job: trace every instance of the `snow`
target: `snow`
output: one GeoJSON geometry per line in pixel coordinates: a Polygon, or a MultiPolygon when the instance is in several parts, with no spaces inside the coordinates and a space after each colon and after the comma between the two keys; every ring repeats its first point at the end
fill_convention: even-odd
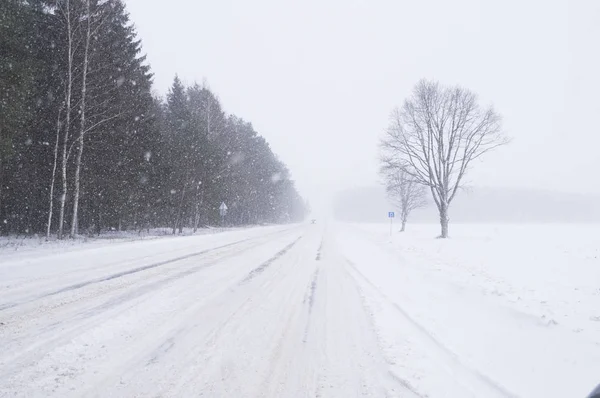
{"type": "Polygon", "coordinates": [[[13,258],[24,258],[26,252],[35,252],[34,255],[54,253],[64,253],[65,251],[85,249],[96,247],[100,248],[117,243],[121,243],[140,240],[167,239],[179,238],[182,236],[212,234],[229,231],[235,231],[253,227],[254,226],[244,226],[246,227],[206,228],[200,228],[194,233],[192,228],[184,228],[181,234],[172,235],[172,228],[153,228],[148,230],[136,231],[131,230],[123,231],[105,231],[98,235],[94,234],[90,235],[80,235],[73,239],[58,240],[54,234],[48,240],[42,235],[19,236],[13,235],[0,237],[0,255],[2,259],[13,258]]]}
{"type": "Polygon", "coordinates": [[[354,283],[330,238],[320,227],[311,225],[287,225],[255,228],[218,234],[95,245],[49,254],[44,249],[23,252],[20,257],[0,257],[0,338],[3,348],[0,352],[0,396],[168,396],[264,396],[269,397],[416,396],[390,374],[378,344],[377,335],[354,283]]]}
{"type": "Polygon", "coordinates": [[[451,240],[431,239],[439,233],[437,225],[410,225],[407,233],[389,236],[389,227],[384,224],[338,228],[339,249],[346,255],[375,319],[386,354],[396,374],[401,375],[424,396],[457,396],[584,397],[600,380],[600,284],[600,263],[598,259],[600,225],[451,225],[451,240]]]}
{"type": "Polygon", "coordinates": [[[29,245],[0,253],[0,397],[158,396],[169,397],[203,396],[318,397],[585,397],[600,380],[600,289],[600,265],[598,258],[600,226],[554,225],[451,225],[451,240],[433,239],[438,232],[436,225],[409,225],[407,233],[389,235],[389,226],[322,223],[259,227],[173,238],[98,240],[89,243],[29,245]]]}

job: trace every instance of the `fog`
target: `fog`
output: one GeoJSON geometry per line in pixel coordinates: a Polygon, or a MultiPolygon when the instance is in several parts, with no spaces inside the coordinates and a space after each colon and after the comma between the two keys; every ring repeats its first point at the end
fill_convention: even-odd
{"type": "Polygon", "coordinates": [[[387,125],[390,111],[402,102],[419,78],[430,78],[446,84],[458,84],[477,92],[483,104],[492,103],[504,119],[504,127],[513,142],[476,162],[467,177],[467,184],[497,189],[538,190],[585,194],[600,194],[600,157],[597,152],[600,141],[595,120],[600,112],[600,58],[597,45],[600,34],[600,2],[593,0],[543,0],[490,2],[482,0],[455,0],[407,1],[314,0],[287,2],[275,0],[198,2],[190,0],[127,0],[126,2],[154,72],[156,91],[165,94],[176,72],[185,83],[206,81],[219,94],[225,110],[250,120],[290,168],[302,194],[309,199],[314,209],[322,209],[339,190],[379,184],[377,142],[387,125]]]}
{"type": "MultiPolygon", "coordinates": [[[[476,187],[462,190],[451,205],[450,218],[453,223],[509,223],[513,224],[524,223],[575,223],[579,224],[600,223],[600,195],[588,194],[564,193],[553,191],[534,190],[530,188],[500,188],[476,187]]],[[[334,202],[335,218],[340,221],[362,223],[387,222],[387,211],[399,209],[386,197],[385,188],[376,184],[375,186],[354,188],[340,191],[336,196],[334,202]]],[[[439,213],[430,198],[425,207],[416,209],[409,216],[409,223],[439,223],[439,213]]]]}

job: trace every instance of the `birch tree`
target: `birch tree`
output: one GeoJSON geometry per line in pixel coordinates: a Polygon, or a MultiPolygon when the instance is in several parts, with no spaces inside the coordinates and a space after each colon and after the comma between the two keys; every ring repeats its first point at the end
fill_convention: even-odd
{"type": "Polygon", "coordinates": [[[51,229],[54,207],[54,192],[58,159],[58,152],[60,139],[61,123],[61,114],[62,108],[59,108],[56,125],[56,138],[53,153],[53,162],[49,195],[48,215],[46,231],[46,239],[49,239],[51,233],[51,229]]]}
{"type": "Polygon", "coordinates": [[[89,53],[92,30],[91,32],[92,16],[90,10],[90,0],[86,0],[85,7],[86,30],[85,35],[84,54],[83,58],[81,91],[80,108],[80,130],[77,142],[78,147],[77,154],[75,176],[74,193],[73,210],[70,237],[73,238],[77,232],[78,228],[78,212],[79,204],[80,184],[81,162],[84,145],[84,137],[86,125],[86,105],[87,83],[89,60],[89,53]]]}
{"type": "MultiPolygon", "coordinates": [[[[77,148],[74,177],[72,218],[70,236],[74,237],[78,232],[79,220],[79,209],[81,186],[81,179],[82,159],[86,136],[92,133],[107,123],[121,116],[124,112],[119,112],[111,105],[111,101],[107,101],[103,98],[114,93],[114,86],[105,83],[103,73],[95,73],[96,81],[90,83],[90,66],[92,62],[92,55],[96,55],[94,67],[105,72],[108,68],[102,63],[100,54],[93,54],[92,41],[94,37],[102,36],[102,30],[111,15],[111,2],[93,2],[93,8],[91,0],[85,0],[85,5],[82,17],[83,25],[82,31],[83,53],[81,68],[81,81],[79,105],[79,131],[78,136],[74,143],[77,148]],[[97,98],[90,98],[90,90],[92,83],[94,83],[97,98]],[[96,100],[96,106],[89,106],[89,102],[96,100]]],[[[95,39],[97,45],[99,40],[95,39]]]]}
{"type": "Polygon", "coordinates": [[[488,152],[508,142],[508,138],[504,135],[501,125],[501,117],[493,108],[479,105],[477,95],[466,89],[459,87],[447,87],[433,81],[422,80],[415,87],[412,94],[404,103],[402,107],[393,111],[389,127],[380,144],[383,152],[382,159],[385,163],[401,168],[418,183],[428,187],[439,212],[442,238],[448,238],[449,207],[463,183],[466,174],[475,161],[488,152]]]}
{"type": "Polygon", "coordinates": [[[60,205],[58,231],[58,238],[62,240],[64,229],[64,223],[65,209],[68,186],[67,176],[68,156],[68,150],[71,122],[72,104],[72,100],[74,81],[74,55],[76,50],[74,20],[71,0],[64,0],[64,2],[57,2],[58,12],[61,16],[63,21],[66,33],[66,39],[67,67],[65,83],[65,118],[62,144],[61,161],[61,169],[62,189],[60,199],[60,205]]]}

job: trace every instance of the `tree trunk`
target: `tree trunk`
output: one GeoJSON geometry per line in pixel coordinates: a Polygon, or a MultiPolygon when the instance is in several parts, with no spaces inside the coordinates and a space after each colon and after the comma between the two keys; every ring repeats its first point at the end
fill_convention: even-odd
{"type": "Polygon", "coordinates": [[[80,113],[80,131],[78,139],[78,150],[76,163],[74,192],[72,220],[70,235],[73,238],[78,232],[78,212],[80,192],[80,185],[81,163],[84,146],[84,137],[86,125],[86,103],[87,81],[89,50],[91,35],[91,23],[90,0],[86,0],[87,27],[86,40],[84,51],[82,78],[81,100],[80,113]]]}
{"type": "Polygon", "coordinates": [[[407,219],[406,221],[406,219],[402,219],[401,229],[400,232],[405,232],[406,226],[407,219]]]}
{"type": "Polygon", "coordinates": [[[177,219],[178,215],[177,208],[176,208],[173,216],[172,225],[172,235],[175,235],[177,230],[177,219]]]}
{"type": "Polygon", "coordinates": [[[194,233],[196,233],[198,228],[199,218],[199,204],[198,197],[199,185],[196,185],[196,194],[194,210],[193,232],[194,233]]]}
{"type": "Polygon", "coordinates": [[[79,141],[77,158],[76,162],[75,179],[73,198],[73,207],[71,228],[70,235],[72,239],[78,233],[78,212],[80,192],[80,185],[81,163],[82,156],[83,150],[83,136],[80,136],[79,141]]]}
{"type": "Polygon", "coordinates": [[[66,154],[63,154],[62,169],[61,175],[62,181],[62,190],[60,198],[59,226],[58,233],[58,239],[63,239],[64,223],[65,205],[66,201],[67,189],[67,184],[66,161],[66,154]]]}
{"type": "Polygon", "coordinates": [[[138,229],[138,211],[137,207],[136,207],[133,214],[133,229],[136,230],[138,229]]]}
{"type": "Polygon", "coordinates": [[[95,219],[96,217],[96,231],[98,236],[100,236],[101,232],[101,205],[99,202],[96,209],[95,219]]]}
{"type": "Polygon", "coordinates": [[[201,189],[197,188],[196,203],[195,209],[194,228],[194,233],[198,232],[197,231],[200,220],[200,210],[203,204],[204,189],[200,190],[201,189]],[[198,192],[200,192],[199,196],[198,192]]]}
{"type": "Polygon", "coordinates": [[[73,82],[73,33],[71,24],[70,5],[70,1],[66,0],[65,8],[67,29],[68,58],[67,85],[65,104],[66,111],[65,130],[63,141],[61,165],[62,188],[61,197],[61,203],[59,217],[58,239],[62,239],[64,230],[64,217],[67,192],[67,149],[69,137],[72,92],[73,82]]]}
{"type": "Polygon", "coordinates": [[[442,204],[439,209],[440,215],[441,233],[440,238],[448,238],[448,226],[449,222],[448,213],[448,206],[444,204],[442,204]]]}
{"type": "Polygon", "coordinates": [[[193,233],[196,233],[198,228],[199,220],[199,205],[197,202],[195,205],[194,225],[193,233]]]}
{"type": "MultiPolygon", "coordinates": [[[[175,222],[173,226],[173,234],[176,234],[177,229],[179,226],[179,231],[181,234],[182,230],[182,218],[183,205],[187,183],[184,183],[181,196],[180,201],[176,215],[175,222]]],[[[187,179],[187,174],[186,176],[186,181],[187,179]]]]}
{"type": "MultiPolygon", "coordinates": [[[[5,225],[5,220],[3,219],[4,211],[2,199],[3,197],[4,173],[4,164],[3,159],[0,155],[0,234],[1,234],[7,230],[6,226],[5,225]]],[[[1,134],[1,130],[0,128],[0,132],[1,134]]]]}
{"type": "Polygon", "coordinates": [[[54,193],[54,188],[55,184],[56,174],[58,159],[58,152],[60,137],[60,121],[61,109],[59,109],[58,116],[57,125],[56,140],[54,150],[54,157],[52,173],[50,189],[49,198],[49,205],[47,225],[46,234],[46,239],[49,239],[51,230],[52,219],[53,215],[54,193]]]}

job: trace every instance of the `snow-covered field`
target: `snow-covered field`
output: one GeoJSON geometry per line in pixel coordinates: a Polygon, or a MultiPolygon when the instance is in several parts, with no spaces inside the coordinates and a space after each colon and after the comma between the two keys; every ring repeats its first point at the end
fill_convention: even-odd
{"type": "Polygon", "coordinates": [[[103,242],[65,247],[45,246],[0,252],[0,397],[74,396],[253,397],[583,397],[600,381],[600,226],[549,225],[525,226],[452,225],[450,240],[436,240],[436,225],[411,226],[407,233],[390,235],[386,225],[321,224],[311,225],[271,226],[184,237],[133,241],[103,242]]]}
{"type": "Polygon", "coordinates": [[[389,228],[382,224],[339,229],[338,239],[341,250],[353,264],[354,272],[375,320],[385,352],[394,373],[404,378],[422,394],[434,397],[455,396],[584,397],[600,380],[600,225],[452,225],[450,240],[431,239],[439,233],[437,225],[409,225],[408,232],[389,236],[389,228]]]}

